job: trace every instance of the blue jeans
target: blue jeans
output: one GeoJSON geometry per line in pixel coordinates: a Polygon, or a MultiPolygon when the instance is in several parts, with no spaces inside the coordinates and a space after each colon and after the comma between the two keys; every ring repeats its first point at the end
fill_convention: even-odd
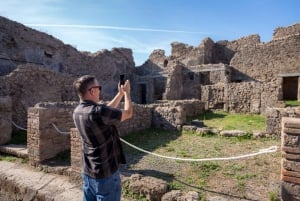
{"type": "Polygon", "coordinates": [[[83,184],[83,201],[120,201],[121,199],[121,182],[119,170],[109,177],[101,179],[95,179],[88,176],[84,174],[82,174],[83,184]]]}

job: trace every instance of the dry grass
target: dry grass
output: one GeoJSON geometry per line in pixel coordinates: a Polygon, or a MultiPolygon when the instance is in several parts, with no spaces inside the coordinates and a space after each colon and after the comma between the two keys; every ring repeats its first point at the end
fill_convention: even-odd
{"type": "MultiPolygon", "coordinates": [[[[230,200],[275,200],[279,194],[280,172],[280,167],[281,155],[279,150],[274,153],[261,155],[240,160],[222,161],[192,162],[183,162],[160,158],[139,152],[127,146],[124,146],[128,161],[127,170],[163,179],[167,181],[170,189],[180,189],[184,191],[192,190],[199,192],[203,200],[212,196],[219,196],[226,197],[230,200]]],[[[253,139],[249,136],[243,137],[232,137],[228,138],[215,135],[210,135],[202,136],[191,133],[167,132],[155,129],[151,129],[146,131],[132,134],[126,137],[126,140],[147,150],[164,155],[185,158],[201,158],[224,157],[243,155],[255,152],[262,148],[266,148],[275,145],[280,146],[280,139],[274,138],[269,138],[253,139]]]]}

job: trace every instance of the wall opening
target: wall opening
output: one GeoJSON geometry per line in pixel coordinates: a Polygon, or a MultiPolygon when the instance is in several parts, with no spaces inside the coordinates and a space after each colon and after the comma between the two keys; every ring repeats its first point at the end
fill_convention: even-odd
{"type": "Polygon", "coordinates": [[[283,77],[282,87],[283,93],[283,99],[286,100],[297,100],[298,90],[298,76],[296,77],[283,77]]]}
{"type": "Polygon", "coordinates": [[[139,87],[140,101],[141,104],[146,104],[147,102],[147,91],[146,84],[140,84],[139,87]]]}
{"type": "Polygon", "coordinates": [[[210,72],[208,71],[204,72],[200,72],[199,74],[200,82],[201,85],[210,85],[210,72]]]}

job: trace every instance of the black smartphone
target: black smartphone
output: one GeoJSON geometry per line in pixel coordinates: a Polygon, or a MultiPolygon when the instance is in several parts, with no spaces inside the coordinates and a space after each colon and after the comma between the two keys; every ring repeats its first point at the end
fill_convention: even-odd
{"type": "Polygon", "coordinates": [[[125,74],[120,74],[120,78],[119,79],[120,85],[124,85],[125,83],[125,74]]]}

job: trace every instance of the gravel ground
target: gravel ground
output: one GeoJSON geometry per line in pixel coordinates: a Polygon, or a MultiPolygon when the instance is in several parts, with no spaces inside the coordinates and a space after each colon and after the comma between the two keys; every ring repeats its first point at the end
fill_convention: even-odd
{"type": "Polygon", "coordinates": [[[0,193],[0,201],[8,201],[10,200],[7,200],[1,192],[0,193]]]}

